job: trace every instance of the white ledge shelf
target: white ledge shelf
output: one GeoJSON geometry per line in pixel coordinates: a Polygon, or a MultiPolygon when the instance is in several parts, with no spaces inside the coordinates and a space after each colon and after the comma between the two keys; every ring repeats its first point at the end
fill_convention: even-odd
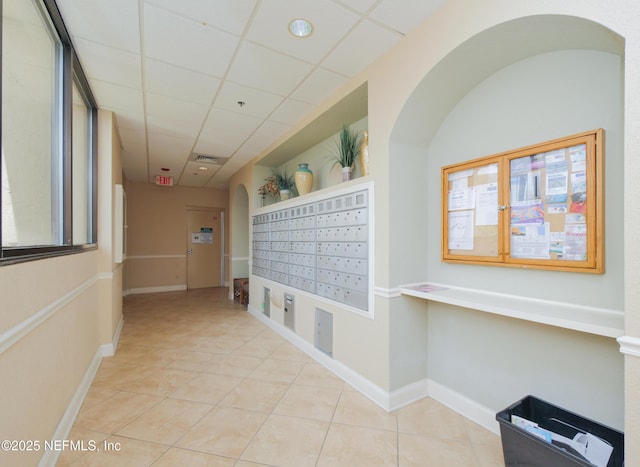
{"type": "Polygon", "coordinates": [[[433,283],[420,283],[400,286],[401,294],[462,307],[475,310],[587,333],[614,338],[624,336],[624,315],[623,311],[574,304],[492,292],[476,289],[464,288],[433,283]]]}

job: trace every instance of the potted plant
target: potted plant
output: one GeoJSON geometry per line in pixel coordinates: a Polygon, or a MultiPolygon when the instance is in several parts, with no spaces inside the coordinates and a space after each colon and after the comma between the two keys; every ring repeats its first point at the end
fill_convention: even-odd
{"type": "Polygon", "coordinates": [[[349,125],[343,124],[342,130],[340,131],[335,154],[335,165],[339,164],[342,168],[343,177],[343,181],[350,180],[352,171],[354,166],[355,160],[360,150],[361,142],[361,137],[359,133],[350,129],[349,125]]]}
{"type": "Polygon", "coordinates": [[[288,174],[286,168],[273,168],[272,173],[279,190],[281,200],[285,200],[297,195],[295,183],[295,179],[294,174],[288,174]]]}

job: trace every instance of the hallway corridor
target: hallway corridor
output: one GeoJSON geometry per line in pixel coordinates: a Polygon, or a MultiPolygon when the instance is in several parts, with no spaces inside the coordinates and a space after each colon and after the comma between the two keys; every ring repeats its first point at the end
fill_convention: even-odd
{"type": "Polygon", "coordinates": [[[116,355],[104,359],[68,438],[72,440],[83,440],[89,451],[65,450],[58,460],[58,466],[235,466],[239,467],[262,466],[367,466],[497,467],[503,465],[500,441],[498,437],[431,399],[424,399],[391,413],[386,412],[249,314],[243,307],[229,300],[227,288],[217,288],[131,296],[124,298],[124,324],[116,355]]]}

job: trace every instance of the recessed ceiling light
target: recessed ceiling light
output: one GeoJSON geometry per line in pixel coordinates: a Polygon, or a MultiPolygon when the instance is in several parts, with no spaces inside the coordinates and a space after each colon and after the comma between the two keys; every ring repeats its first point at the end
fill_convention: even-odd
{"type": "Polygon", "coordinates": [[[310,35],[313,31],[313,25],[308,20],[302,19],[293,19],[289,24],[289,31],[295,36],[300,38],[304,38],[310,35]]]}
{"type": "Polygon", "coordinates": [[[199,166],[198,169],[199,170],[203,171],[207,171],[208,169],[208,168],[203,166],[199,166]]]}

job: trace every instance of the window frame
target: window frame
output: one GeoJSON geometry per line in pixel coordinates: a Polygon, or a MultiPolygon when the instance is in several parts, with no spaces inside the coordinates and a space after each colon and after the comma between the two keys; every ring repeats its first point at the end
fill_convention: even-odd
{"type": "MultiPolygon", "coordinates": [[[[61,42],[61,69],[57,70],[60,80],[60,98],[56,101],[59,106],[55,111],[61,115],[62,121],[58,136],[61,153],[58,159],[51,162],[61,171],[62,185],[60,192],[62,197],[56,208],[60,212],[62,232],[58,233],[58,245],[5,247],[0,244],[0,266],[58,256],[83,252],[97,249],[98,236],[97,207],[97,194],[98,107],[58,8],[54,0],[39,0],[43,13],[47,14],[61,42]],[[87,243],[74,245],[72,210],[73,197],[72,182],[72,136],[73,86],[74,79],[87,104],[89,135],[88,175],[90,200],[89,218],[90,232],[87,243]]],[[[2,21],[0,21],[0,57],[2,53],[2,21]]],[[[2,77],[0,72],[0,102],[2,106],[2,77]]],[[[0,238],[2,238],[2,222],[0,218],[0,238]]],[[[3,8],[3,1],[0,0],[0,12],[3,8]]],[[[0,59],[0,71],[2,71],[2,63],[0,59]]],[[[50,201],[54,202],[54,192],[50,201]]],[[[0,117],[0,129],[3,123],[0,117]]],[[[0,189],[0,204],[2,194],[0,189]]],[[[0,144],[2,136],[0,131],[0,144]]]]}

